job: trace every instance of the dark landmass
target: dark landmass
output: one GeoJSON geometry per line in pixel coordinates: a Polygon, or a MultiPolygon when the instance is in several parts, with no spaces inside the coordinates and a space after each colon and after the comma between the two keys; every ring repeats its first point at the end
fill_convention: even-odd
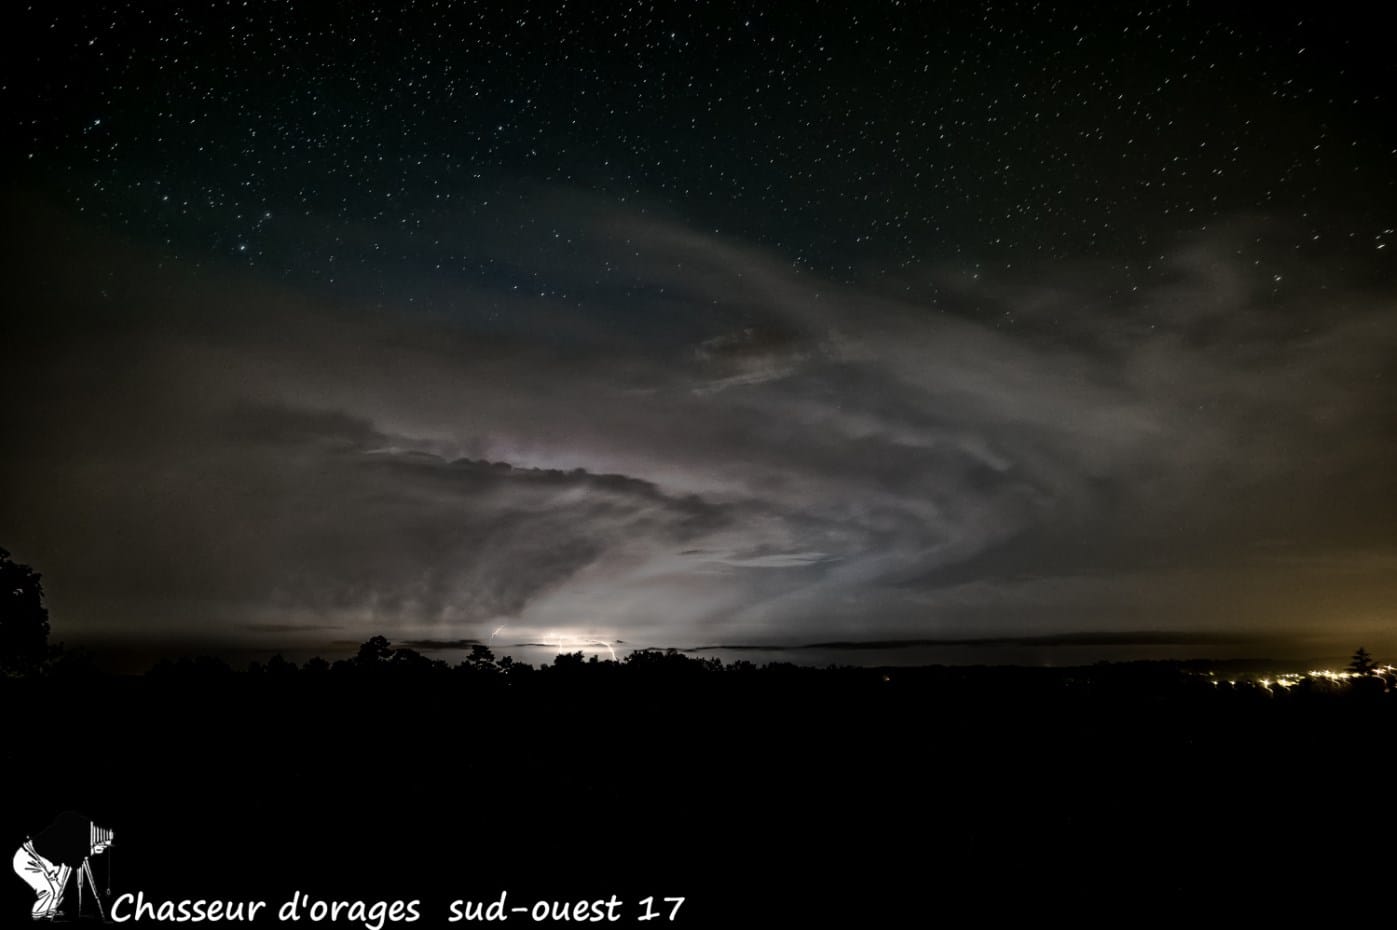
{"type": "MultiPolygon", "coordinates": [[[[1308,904],[1346,915],[1355,899],[1378,904],[1397,855],[1397,835],[1385,819],[1397,760],[1397,695],[1390,672],[1354,679],[1224,680],[1204,663],[1125,663],[1076,668],[817,669],[693,658],[678,652],[636,652],[620,663],[567,655],[539,670],[495,658],[482,648],[455,667],[373,639],[351,660],[294,664],[278,659],[237,673],[215,659],[164,661],[143,676],[108,676],[68,657],[40,677],[0,681],[9,717],[43,724],[16,730],[4,753],[24,801],[6,806],[2,835],[21,838],[57,811],[76,808],[116,830],[111,888],[159,897],[281,900],[297,890],[325,899],[421,899],[424,926],[445,926],[451,900],[621,898],[685,895],[679,926],[797,926],[818,918],[865,926],[1058,916],[1097,921],[1133,914],[1250,916],[1308,904]]],[[[26,891],[18,880],[3,884],[6,912],[24,905],[26,891]]]]}

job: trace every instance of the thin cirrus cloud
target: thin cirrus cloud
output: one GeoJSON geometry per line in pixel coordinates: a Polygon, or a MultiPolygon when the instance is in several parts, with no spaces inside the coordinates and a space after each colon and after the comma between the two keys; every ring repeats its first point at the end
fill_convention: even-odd
{"type": "MultiPolygon", "coordinates": [[[[14,375],[26,403],[9,451],[11,548],[44,569],[57,622],[89,636],[176,631],[240,641],[377,633],[424,642],[482,642],[503,623],[521,640],[560,629],[638,644],[785,643],[1211,628],[1290,635],[1321,622],[1338,637],[1376,629],[1393,594],[1391,546],[1374,527],[1396,500],[1387,383],[1396,347],[1381,301],[1298,267],[1296,291],[1282,295],[1234,258],[1246,222],[1181,243],[1153,283],[1127,296],[1090,265],[1030,269],[980,282],[932,264],[918,272],[945,280],[941,308],[900,301],[895,285],[821,282],[751,245],[568,194],[547,205],[572,217],[579,245],[548,271],[579,304],[433,278],[433,310],[378,306],[232,269],[153,268],[154,257],[81,227],[62,227],[70,257],[9,261],[19,292],[52,312],[25,324],[37,351],[14,375]],[[589,268],[606,254],[635,285],[623,293],[597,285],[589,268]]],[[[501,262],[527,263],[528,241],[500,242],[501,262]]]]}

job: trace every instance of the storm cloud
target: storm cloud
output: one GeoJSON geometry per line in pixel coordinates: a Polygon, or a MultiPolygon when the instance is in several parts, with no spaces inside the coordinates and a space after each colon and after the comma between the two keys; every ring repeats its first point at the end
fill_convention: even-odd
{"type": "MultiPolygon", "coordinates": [[[[182,261],[30,200],[22,222],[37,233],[7,258],[4,276],[27,306],[10,347],[3,512],[6,547],[44,571],[57,629],[78,638],[178,632],[218,641],[308,644],[374,633],[427,642],[530,640],[557,632],[651,646],[897,640],[1225,629],[1229,636],[1386,636],[1397,586],[1397,552],[1386,528],[1397,524],[1397,442],[1391,390],[1397,346],[1389,299],[1357,278],[1288,258],[1281,276],[1267,221],[1248,217],[1180,239],[1139,279],[1083,261],[969,274],[930,262],[903,271],[936,283],[937,304],[901,299],[898,280],[825,281],[761,247],[658,214],[559,189],[534,188],[524,201],[567,228],[572,245],[542,292],[518,288],[509,276],[465,282],[441,272],[394,283],[392,298],[370,301],[232,264],[182,261]]],[[[529,239],[462,216],[457,234],[507,268],[543,246],[529,239]]],[[[372,233],[391,252],[392,231],[372,233]]]]}

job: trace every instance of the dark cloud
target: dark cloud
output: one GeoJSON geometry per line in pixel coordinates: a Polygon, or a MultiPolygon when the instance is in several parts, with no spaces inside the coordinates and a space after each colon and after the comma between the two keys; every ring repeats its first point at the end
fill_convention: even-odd
{"type": "Polygon", "coordinates": [[[418,650],[429,651],[435,651],[461,649],[468,649],[474,646],[483,644],[480,640],[469,638],[458,638],[449,640],[431,639],[407,640],[396,645],[418,650]]]}
{"type": "Polygon", "coordinates": [[[1272,644],[1277,638],[1261,634],[1246,634],[1204,631],[1141,631],[1137,632],[1078,632],[1025,636],[1009,636],[978,638],[926,638],[899,640],[851,640],[787,645],[733,644],[693,647],[682,650],[686,652],[733,651],[756,651],[771,652],[811,650],[827,651],[914,650],[930,647],[1019,647],[1058,646],[1071,647],[1094,646],[1238,646],[1272,644]]]}

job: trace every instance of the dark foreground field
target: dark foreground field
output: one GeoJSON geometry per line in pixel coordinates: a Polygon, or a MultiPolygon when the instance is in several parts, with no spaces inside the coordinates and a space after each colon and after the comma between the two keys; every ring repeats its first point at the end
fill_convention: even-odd
{"type": "MultiPolygon", "coordinates": [[[[1162,917],[1255,917],[1317,906],[1342,921],[1386,920],[1397,867],[1397,823],[1392,816],[1397,749],[1397,693],[1373,687],[1230,688],[1179,666],[1125,665],[1073,670],[990,669],[721,671],[679,660],[550,669],[528,674],[394,668],[224,673],[185,664],[140,679],[90,676],[4,683],[8,797],[0,833],[14,847],[64,809],[80,810],[118,833],[112,852],[93,861],[113,898],[266,900],[259,924],[274,925],[278,906],[298,891],[314,900],[417,902],[418,926],[449,926],[452,901],[564,902],[617,900],[617,923],[635,925],[648,895],[658,916],[647,926],[806,926],[823,917],[845,926],[967,926],[1055,916],[1127,926],[1162,917]],[[664,897],[685,897],[672,925],[664,897]]],[[[32,898],[14,875],[3,882],[3,913],[23,917],[32,898]]],[[[508,915],[511,926],[537,925],[520,911],[508,915]]],[[[342,913],[336,927],[365,926],[342,913]]],[[[76,886],[64,907],[75,916],[76,886]]]]}

